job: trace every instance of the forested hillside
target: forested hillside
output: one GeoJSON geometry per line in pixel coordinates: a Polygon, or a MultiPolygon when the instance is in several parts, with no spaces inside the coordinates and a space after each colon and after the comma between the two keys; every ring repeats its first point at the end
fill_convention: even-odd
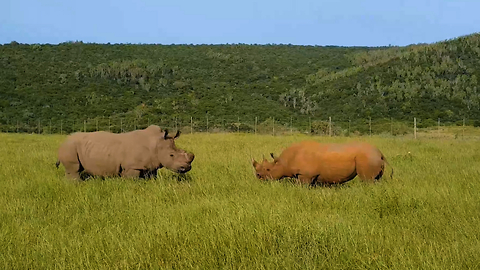
{"type": "Polygon", "coordinates": [[[425,126],[440,118],[445,121],[456,121],[465,117],[468,124],[480,118],[478,79],[480,75],[480,34],[467,36],[430,45],[373,48],[355,47],[272,45],[143,45],[121,44],[85,44],[81,42],[68,42],[57,45],[21,44],[14,42],[0,46],[0,122],[3,126],[17,122],[54,121],[81,121],[108,117],[130,121],[148,118],[152,122],[176,120],[183,123],[208,117],[212,122],[246,120],[251,121],[256,117],[262,122],[272,118],[285,123],[293,117],[296,125],[304,125],[311,119],[327,119],[331,116],[338,122],[359,119],[391,118],[401,121],[409,121],[416,116],[425,126]]]}
{"type": "MultiPolygon", "coordinates": [[[[472,35],[430,45],[421,45],[377,51],[364,52],[352,55],[351,59],[354,66],[340,71],[332,71],[321,69],[317,72],[308,76],[306,84],[295,92],[306,92],[305,97],[316,105],[316,113],[323,116],[340,115],[345,119],[360,117],[370,117],[374,119],[387,116],[398,120],[405,119],[410,119],[415,116],[424,120],[436,120],[440,118],[446,121],[453,121],[465,118],[471,122],[475,119],[480,119],[480,89],[478,82],[480,75],[480,34],[472,35]]],[[[286,105],[290,107],[292,102],[287,99],[286,105]]]]}
{"type": "Polygon", "coordinates": [[[0,46],[0,90],[1,122],[12,121],[75,119],[80,120],[102,116],[135,118],[146,117],[167,121],[176,117],[185,121],[191,117],[204,119],[207,114],[212,121],[220,117],[228,120],[247,119],[275,117],[279,119],[288,119],[292,116],[302,116],[302,112],[281,105],[278,100],[279,95],[283,92],[303,86],[307,75],[323,68],[331,71],[344,69],[353,66],[347,55],[354,52],[367,50],[367,48],[313,47],[305,46],[271,45],[170,45],[136,45],[84,44],[80,42],[55,45],[26,45],[13,43],[0,46]]]}

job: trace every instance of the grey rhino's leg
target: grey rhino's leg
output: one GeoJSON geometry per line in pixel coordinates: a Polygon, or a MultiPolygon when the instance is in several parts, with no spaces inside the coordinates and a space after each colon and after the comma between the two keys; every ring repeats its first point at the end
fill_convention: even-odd
{"type": "Polygon", "coordinates": [[[66,171],[65,173],[65,177],[70,180],[75,181],[80,181],[82,180],[79,173],[77,172],[70,172],[66,171]]]}
{"type": "Polygon", "coordinates": [[[65,174],[66,178],[71,180],[80,181],[82,180],[80,174],[81,171],[83,171],[83,168],[78,160],[74,161],[68,161],[64,163],[65,170],[65,174]]]}
{"type": "Polygon", "coordinates": [[[153,178],[155,178],[157,176],[158,170],[156,169],[152,169],[154,170],[142,170],[140,174],[140,178],[148,179],[153,178]]]}
{"type": "Polygon", "coordinates": [[[122,171],[121,174],[122,177],[131,178],[136,178],[140,177],[141,172],[140,170],[132,169],[126,169],[122,171]]]}

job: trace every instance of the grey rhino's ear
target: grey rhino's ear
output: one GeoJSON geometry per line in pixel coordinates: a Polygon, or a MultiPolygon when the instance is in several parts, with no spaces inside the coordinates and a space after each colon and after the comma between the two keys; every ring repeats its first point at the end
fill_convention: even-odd
{"type": "Polygon", "coordinates": [[[168,134],[168,129],[165,129],[164,134],[164,138],[166,141],[168,134]]]}
{"type": "Polygon", "coordinates": [[[176,135],[175,134],[174,139],[178,138],[179,137],[181,132],[179,131],[181,130],[177,130],[176,135]]]}

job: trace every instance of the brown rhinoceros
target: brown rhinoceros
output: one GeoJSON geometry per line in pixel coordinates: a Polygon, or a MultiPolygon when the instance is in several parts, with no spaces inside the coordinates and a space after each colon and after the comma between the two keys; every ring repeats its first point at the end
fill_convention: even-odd
{"type": "MultiPolygon", "coordinates": [[[[277,159],[272,153],[270,154],[274,160],[271,163],[264,158],[262,163],[259,163],[253,159],[252,163],[255,169],[257,178],[262,179],[277,180],[286,177],[297,178],[301,183],[313,185],[318,184],[340,184],[351,180],[358,175],[364,181],[373,182],[380,179],[384,172],[385,164],[389,164],[383,154],[375,147],[367,143],[358,143],[358,142],[339,144],[333,143],[320,143],[313,141],[304,141],[292,145],[284,150],[277,159]]],[[[393,177],[393,168],[390,176],[393,177]]]]}
{"type": "Polygon", "coordinates": [[[175,141],[180,134],[179,130],[174,137],[168,136],[168,130],[163,131],[159,126],[151,125],[145,129],[118,134],[103,131],[91,132],[79,132],[69,135],[65,142],[59,147],[58,154],[57,169],[61,162],[65,168],[65,174],[67,178],[81,180],[80,173],[84,172],[88,175],[106,177],[120,176],[127,177],[138,177],[143,178],[155,176],[158,169],[164,167],[175,172],[182,173],[188,172],[191,168],[191,164],[194,159],[194,155],[183,150],[176,148],[175,141]]]}

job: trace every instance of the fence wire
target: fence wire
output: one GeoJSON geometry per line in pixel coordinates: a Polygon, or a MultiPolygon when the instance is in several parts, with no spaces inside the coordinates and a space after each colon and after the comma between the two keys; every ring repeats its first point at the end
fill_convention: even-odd
{"type": "Polygon", "coordinates": [[[327,136],[336,136],[371,135],[380,134],[397,135],[414,134],[417,129],[429,129],[433,130],[451,126],[480,126],[480,121],[473,119],[456,119],[447,121],[415,118],[410,121],[399,121],[391,118],[375,119],[366,118],[346,119],[331,117],[324,119],[310,117],[308,121],[304,119],[297,119],[293,117],[287,120],[276,120],[272,118],[248,118],[244,117],[228,118],[207,116],[202,118],[190,117],[175,117],[161,118],[139,117],[134,119],[113,117],[100,117],[92,119],[31,119],[26,121],[14,120],[7,120],[0,123],[0,132],[7,133],[65,134],[76,132],[108,131],[115,133],[121,133],[145,128],[153,124],[157,125],[164,129],[179,130],[183,133],[196,133],[200,132],[221,133],[231,133],[235,132],[278,135],[285,135],[299,133],[327,136]]]}

